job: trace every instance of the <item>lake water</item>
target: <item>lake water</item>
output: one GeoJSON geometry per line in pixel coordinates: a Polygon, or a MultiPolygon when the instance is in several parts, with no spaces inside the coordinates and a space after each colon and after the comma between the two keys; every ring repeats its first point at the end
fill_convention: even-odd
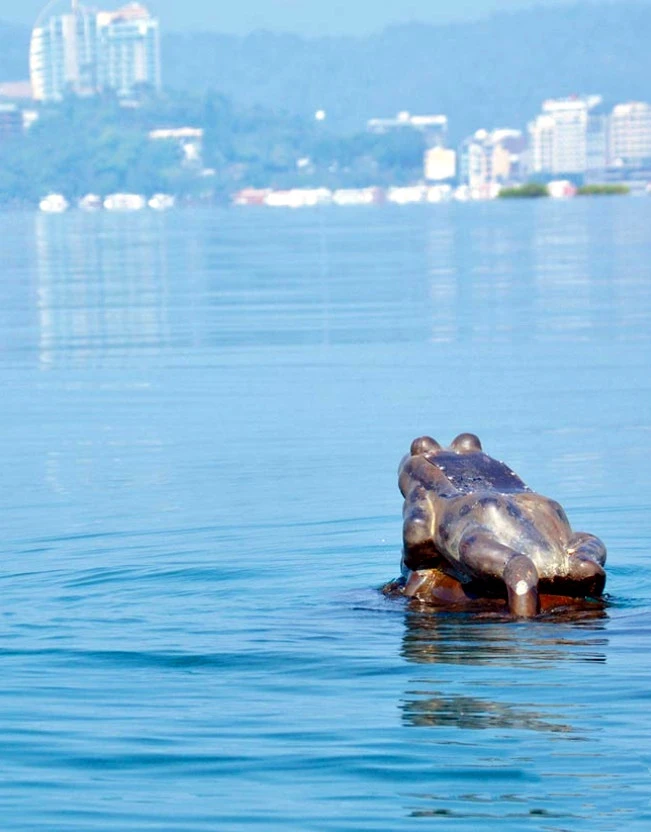
{"type": "Polygon", "coordinates": [[[284,830],[319,832],[498,829],[502,832],[650,829],[651,812],[651,199],[595,198],[585,200],[320,210],[180,210],[161,215],[0,213],[0,346],[3,566],[0,576],[0,802],[2,830],[284,830]],[[399,571],[401,525],[396,466],[414,436],[427,432],[445,443],[466,429],[478,433],[488,452],[507,461],[533,488],[561,500],[574,526],[602,536],[609,548],[609,606],[601,619],[518,622],[411,611],[375,590],[399,571]]]}

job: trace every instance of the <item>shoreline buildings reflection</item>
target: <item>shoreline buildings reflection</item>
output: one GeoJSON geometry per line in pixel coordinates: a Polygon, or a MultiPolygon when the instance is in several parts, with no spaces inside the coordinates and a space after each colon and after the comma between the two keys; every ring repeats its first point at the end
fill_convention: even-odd
{"type": "Polygon", "coordinates": [[[124,217],[76,213],[66,217],[64,223],[58,222],[62,218],[39,214],[34,217],[37,287],[36,301],[39,326],[39,356],[41,365],[47,367],[56,362],[101,361],[109,354],[127,354],[143,348],[159,350],[169,337],[166,237],[161,228],[161,216],[152,214],[124,217]]]}

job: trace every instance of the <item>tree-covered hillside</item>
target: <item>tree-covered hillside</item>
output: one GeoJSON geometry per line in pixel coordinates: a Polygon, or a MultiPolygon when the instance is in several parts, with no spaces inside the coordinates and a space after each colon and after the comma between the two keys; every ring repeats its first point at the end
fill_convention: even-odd
{"type": "Polygon", "coordinates": [[[651,3],[625,2],[541,8],[494,16],[481,22],[441,26],[409,25],[394,27],[369,38],[333,38],[311,39],[259,32],[243,38],[213,34],[169,35],[164,36],[165,83],[177,89],[217,89],[245,105],[259,103],[306,115],[322,108],[326,110],[332,127],[346,131],[359,129],[370,116],[390,116],[401,110],[447,113],[453,139],[458,140],[479,127],[522,126],[537,112],[544,98],[591,92],[601,93],[609,103],[632,99],[651,100],[651,57],[648,46],[651,29],[651,3]]]}
{"type": "Polygon", "coordinates": [[[139,107],[124,107],[111,95],[88,98],[69,97],[58,105],[46,107],[26,135],[3,140],[0,158],[0,206],[35,203],[48,192],[62,193],[71,200],[89,193],[104,195],[121,190],[149,195],[161,191],[192,200],[226,200],[232,192],[246,186],[283,187],[324,185],[332,187],[407,183],[421,177],[424,146],[422,135],[409,129],[379,136],[364,131],[349,137],[334,136],[319,122],[260,107],[236,108],[227,98],[210,93],[200,96],[165,94],[153,97],[144,90],[139,107]],[[148,132],[159,127],[182,127],[191,124],[204,129],[202,159],[189,161],[175,139],[151,139],[148,132]]]}

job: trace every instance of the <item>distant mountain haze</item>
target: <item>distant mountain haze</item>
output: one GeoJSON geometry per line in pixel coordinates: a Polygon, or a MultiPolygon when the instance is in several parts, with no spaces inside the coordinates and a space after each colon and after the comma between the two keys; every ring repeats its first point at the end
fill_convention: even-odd
{"type": "MultiPolygon", "coordinates": [[[[368,117],[390,116],[403,109],[416,113],[446,113],[450,120],[451,140],[457,141],[480,127],[524,127],[546,98],[582,93],[602,93],[607,104],[636,99],[651,101],[651,57],[648,46],[651,29],[651,3],[621,2],[545,7],[496,15],[477,22],[433,26],[413,24],[389,27],[381,33],[365,37],[327,37],[315,38],[259,32],[244,37],[222,34],[163,34],[163,78],[165,87],[199,94],[211,90],[226,94],[239,106],[261,105],[311,118],[316,110],[326,110],[324,128],[348,133],[363,129],[368,117]]],[[[27,77],[28,28],[0,26],[0,81],[27,77]]]]}
{"type": "MultiPolygon", "coordinates": [[[[568,0],[466,0],[457,0],[453,3],[442,0],[332,0],[244,0],[236,3],[216,3],[212,0],[186,0],[182,4],[176,0],[144,0],[144,4],[159,16],[166,31],[209,31],[243,35],[258,29],[315,36],[350,34],[364,35],[375,33],[392,24],[417,21],[437,24],[446,22],[468,20],[498,12],[515,10],[534,6],[567,4],[568,0]]],[[[45,4],[42,0],[0,0],[0,19],[31,25],[45,4]]],[[[103,0],[89,5],[112,9],[124,3],[119,0],[103,0]]],[[[67,0],[60,0],[59,7],[65,7],[67,0]]]]}

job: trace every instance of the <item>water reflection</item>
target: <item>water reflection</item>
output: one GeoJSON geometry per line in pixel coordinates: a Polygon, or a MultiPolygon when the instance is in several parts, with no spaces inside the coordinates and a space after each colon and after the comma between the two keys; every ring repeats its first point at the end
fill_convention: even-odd
{"type": "Polygon", "coordinates": [[[569,724],[546,719],[544,712],[526,709],[519,704],[492,701],[487,699],[464,695],[447,694],[442,691],[428,691],[424,698],[412,698],[401,705],[404,724],[413,727],[444,727],[448,726],[470,730],[498,729],[525,729],[535,731],[547,731],[557,733],[570,733],[574,730],[569,724]]]}
{"type": "MultiPolygon", "coordinates": [[[[185,344],[189,346],[312,345],[425,342],[491,347],[508,363],[513,346],[539,342],[541,349],[554,348],[554,340],[584,342],[596,337],[649,340],[646,307],[639,307],[640,284],[648,278],[644,270],[646,238],[639,216],[637,225],[626,206],[594,215],[586,205],[547,205],[434,206],[398,212],[388,208],[354,214],[333,210],[306,211],[288,223],[284,214],[195,212],[163,217],[152,212],[128,215],[70,213],[64,216],[37,215],[34,219],[40,356],[45,367],[68,348],[84,359],[107,348],[137,349],[185,344]]],[[[467,372],[475,362],[472,358],[457,357],[467,372]]]]}
{"type": "Polygon", "coordinates": [[[402,654],[408,661],[421,664],[439,663],[481,665],[487,664],[512,665],[549,668],[561,662],[604,662],[607,640],[605,633],[606,612],[601,606],[556,614],[553,621],[519,625],[496,616],[485,616],[423,612],[408,612],[406,616],[406,628],[403,640],[402,654]]]}
{"type": "Polygon", "coordinates": [[[632,301],[631,285],[647,279],[643,254],[648,238],[640,212],[611,205],[611,212],[600,206],[549,203],[516,207],[503,205],[438,207],[423,217],[423,233],[428,262],[431,327],[431,337],[434,342],[467,341],[498,342],[550,342],[556,339],[587,341],[596,335],[649,340],[644,323],[646,316],[632,301]]]}
{"type": "Polygon", "coordinates": [[[567,614],[562,622],[532,622],[520,625],[508,621],[457,614],[437,614],[430,611],[407,612],[402,651],[403,658],[420,665],[442,665],[441,671],[413,681],[401,705],[403,724],[409,727],[457,728],[466,730],[507,729],[573,734],[577,729],[566,719],[570,711],[531,684],[517,693],[516,702],[511,701],[511,689],[520,686],[519,679],[539,675],[542,689],[564,663],[605,663],[608,640],[604,634],[605,612],[602,608],[567,614]],[[477,668],[476,682],[483,694],[490,690],[490,696],[468,693],[468,681],[458,679],[458,674],[450,669],[451,664],[477,668]],[[505,686],[502,677],[513,680],[505,686]],[[496,678],[492,668],[499,670],[496,678]],[[462,691],[454,690],[460,683],[462,691]]]}
{"type": "Polygon", "coordinates": [[[36,214],[34,218],[39,334],[39,353],[41,366],[47,367],[73,350],[77,358],[87,359],[105,350],[119,348],[129,351],[146,346],[158,346],[167,339],[168,324],[166,236],[160,228],[161,218],[153,213],[115,216],[77,212],[64,217],[36,214]]]}

